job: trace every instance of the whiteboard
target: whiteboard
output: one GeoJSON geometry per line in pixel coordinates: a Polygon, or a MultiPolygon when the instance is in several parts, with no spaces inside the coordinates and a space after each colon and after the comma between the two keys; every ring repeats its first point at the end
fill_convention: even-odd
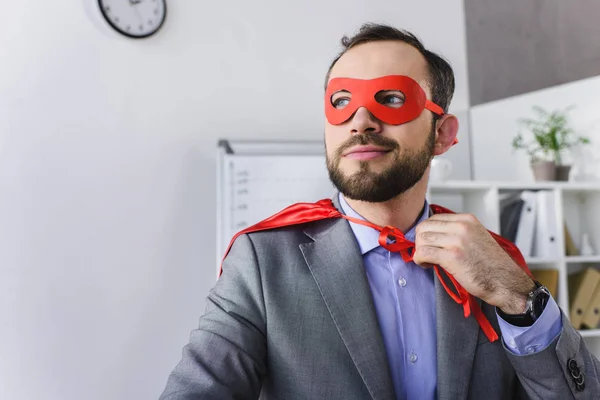
{"type": "Polygon", "coordinates": [[[331,198],[337,191],[329,179],[325,159],[323,142],[267,142],[261,141],[251,142],[221,141],[219,147],[217,178],[217,274],[225,251],[235,233],[260,221],[297,202],[313,202],[325,198],[331,198]]]}

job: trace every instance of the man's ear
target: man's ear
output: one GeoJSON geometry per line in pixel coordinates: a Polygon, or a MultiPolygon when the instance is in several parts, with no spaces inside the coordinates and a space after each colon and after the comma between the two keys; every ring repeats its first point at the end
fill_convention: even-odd
{"type": "Polygon", "coordinates": [[[459,127],[459,123],[457,117],[451,114],[445,114],[436,122],[435,135],[434,154],[435,156],[443,154],[455,144],[459,127]]]}

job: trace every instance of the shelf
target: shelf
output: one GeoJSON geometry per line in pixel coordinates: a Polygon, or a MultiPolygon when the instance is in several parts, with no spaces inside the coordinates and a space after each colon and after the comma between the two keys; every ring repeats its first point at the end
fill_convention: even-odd
{"type": "MultiPolygon", "coordinates": [[[[557,271],[557,283],[554,295],[557,303],[567,315],[569,311],[569,281],[573,274],[590,267],[600,269],[600,254],[592,256],[568,256],[564,254],[566,239],[563,227],[564,220],[575,247],[580,250],[583,234],[588,234],[592,248],[600,253],[600,182],[532,182],[522,181],[518,182],[500,181],[447,181],[443,182],[430,182],[427,195],[429,200],[458,212],[470,213],[476,216],[486,228],[499,233],[502,208],[505,199],[526,190],[537,192],[543,190],[551,192],[552,204],[546,204],[547,212],[550,217],[560,221],[555,228],[554,236],[557,244],[556,252],[539,252],[539,243],[525,258],[528,268],[538,275],[538,271],[553,270],[557,271]]],[[[590,350],[600,358],[600,327],[596,329],[583,329],[578,331],[590,346],[590,350]]],[[[534,231],[554,228],[536,225],[534,231]]]]}
{"type": "Polygon", "coordinates": [[[558,186],[561,188],[565,191],[600,191],[600,183],[574,183],[566,185],[562,186],[558,186]]]}
{"type": "Polygon", "coordinates": [[[565,257],[565,261],[568,263],[600,263],[600,257],[599,255],[596,255],[592,256],[569,256],[565,257]]]}
{"type": "Polygon", "coordinates": [[[591,329],[587,330],[579,330],[579,334],[580,333],[582,337],[599,337],[600,339],[600,329],[591,329]]]}
{"type": "Polygon", "coordinates": [[[554,264],[560,261],[557,259],[552,259],[540,257],[528,257],[524,259],[528,265],[545,264],[554,264]]]}
{"type": "Polygon", "coordinates": [[[528,182],[490,181],[479,181],[475,180],[469,181],[464,181],[459,181],[430,182],[429,188],[433,190],[455,190],[459,191],[476,190],[486,190],[492,188],[497,188],[501,190],[550,189],[562,189],[568,191],[600,191],[600,182],[528,182]]]}
{"type": "Polygon", "coordinates": [[[454,191],[458,192],[463,191],[477,191],[488,190],[495,186],[492,184],[480,181],[447,181],[443,182],[429,182],[429,188],[433,191],[454,191]]]}

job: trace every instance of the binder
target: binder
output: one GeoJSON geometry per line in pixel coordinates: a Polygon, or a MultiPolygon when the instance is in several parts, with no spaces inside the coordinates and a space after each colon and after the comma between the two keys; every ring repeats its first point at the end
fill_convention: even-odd
{"type": "Polygon", "coordinates": [[[521,213],[525,202],[524,202],[519,195],[517,198],[512,199],[512,201],[508,202],[504,206],[501,204],[502,209],[501,212],[501,230],[500,235],[514,243],[515,242],[521,213]]]}
{"type": "Polygon", "coordinates": [[[558,294],[558,279],[559,273],[557,269],[530,269],[531,272],[535,279],[541,283],[544,286],[548,288],[553,298],[556,299],[558,294]]]}
{"type": "Polygon", "coordinates": [[[554,259],[558,258],[563,253],[559,250],[558,243],[558,225],[556,217],[556,213],[554,195],[554,191],[543,190],[537,191],[537,213],[533,249],[533,255],[539,257],[554,259]]]}
{"type": "Polygon", "coordinates": [[[536,192],[530,191],[523,191],[521,194],[521,198],[524,202],[520,216],[516,235],[515,244],[521,252],[524,257],[530,257],[532,254],[533,241],[535,230],[535,224],[537,211],[537,199],[536,192]]]}
{"type": "Polygon", "coordinates": [[[582,326],[588,328],[593,329],[597,328],[600,323],[600,280],[598,284],[597,284],[587,308],[584,312],[582,326]]]}
{"type": "Polygon", "coordinates": [[[564,226],[565,248],[565,254],[568,256],[575,256],[579,255],[579,253],[578,249],[575,244],[573,239],[567,226],[566,221],[564,221],[564,226]]]}
{"type": "Polygon", "coordinates": [[[600,272],[593,268],[588,268],[569,277],[570,318],[571,323],[575,329],[580,329],[583,321],[584,315],[590,303],[595,290],[600,282],[600,272]]]}

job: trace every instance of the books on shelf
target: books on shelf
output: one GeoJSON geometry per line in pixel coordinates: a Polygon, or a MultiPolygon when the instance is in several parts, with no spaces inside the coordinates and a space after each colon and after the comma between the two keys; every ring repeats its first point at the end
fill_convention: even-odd
{"type": "Polygon", "coordinates": [[[571,256],[579,253],[569,232],[565,220],[560,224],[557,220],[555,193],[551,190],[524,190],[505,194],[500,201],[500,235],[514,242],[525,258],[534,257],[541,259],[552,260],[558,259],[563,254],[571,256]],[[564,245],[565,249],[562,252],[559,238],[560,229],[563,229],[565,241],[564,245]]]}
{"type": "MultiPolygon", "coordinates": [[[[514,182],[450,181],[439,184],[434,184],[428,188],[431,200],[440,204],[451,204],[446,199],[451,199],[461,207],[450,207],[459,212],[472,213],[488,228],[516,244],[525,258],[535,278],[549,288],[551,293],[565,314],[571,315],[582,336],[600,339],[600,288],[588,279],[576,278],[574,273],[586,268],[595,268],[586,273],[591,276],[600,270],[600,254],[583,251],[586,233],[593,248],[600,250],[600,183],[546,182],[514,182]]],[[[600,340],[597,346],[596,354],[600,355],[600,340]]]]}

